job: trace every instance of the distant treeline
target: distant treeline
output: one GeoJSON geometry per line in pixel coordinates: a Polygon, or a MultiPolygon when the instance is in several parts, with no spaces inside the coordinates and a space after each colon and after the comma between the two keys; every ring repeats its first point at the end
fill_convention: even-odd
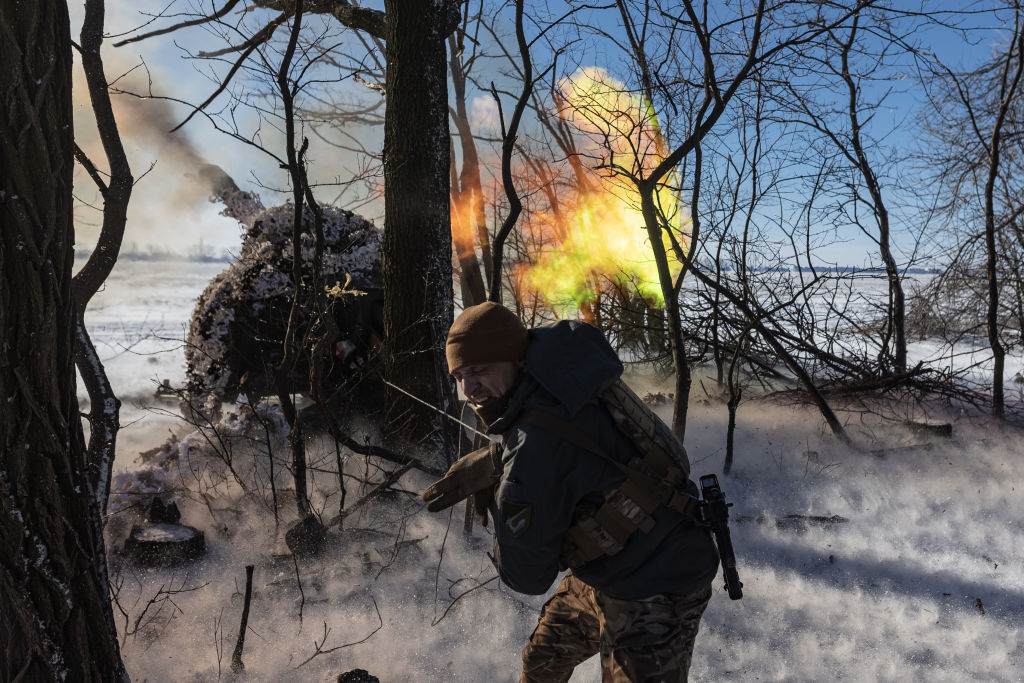
{"type": "MultiPolygon", "coordinates": [[[[794,271],[807,272],[832,272],[866,274],[877,274],[883,276],[887,275],[885,269],[879,268],[862,268],[851,266],[834,266],[830,267],[803,267],[793,268],[794,271]]],[[[899,271],[905,275],[917,275],[938,274],[942,272],[940,268],[927,268],[911,267],[899,271]]],[[[791,269],[787,268],[783,270],[787,272],[791,269]]]]}
{"type": "MultiPolygon", "coordinates": [[[[807,266],[763,266],[759,267],[747,267],[749,271],[764,273],[776,272],[781,273],[797,272],[863,274],[886,276],[886,271],[881,268],[865,268],[853,266],[817,266],[813,267],[807,266]]],[[[900,271],[905,275],[934,275],[943,272],[937,268],[910,267],[900,271]]],[[[733,272],[733,267],[723,266],[719,269],[723,272],[733,272]]],[[[709,270],[715,270],[713,266],[703,265],[709,270]]]]}
{"type": "MultiPolygon", "coordinates": [[[[217,254],[207,247],[192,247],[185,251],[177,251],[157,246],[148,245],[142,249],[132,246],[120,249],[118,260],[160,262],[173,261],[206,262],[231,262],[236,257],[227,250],[217,254]]],[[[91,253],[93,248],[89,246],[76,246],[75,255],[76,259],[86,259],[91,253]]]]}

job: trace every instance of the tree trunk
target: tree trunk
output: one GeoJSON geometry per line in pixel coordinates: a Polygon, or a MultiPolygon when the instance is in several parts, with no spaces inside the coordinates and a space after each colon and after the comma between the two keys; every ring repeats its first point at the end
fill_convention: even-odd
{"type": "Polygon", "coordinates": [[[662,224],[658,217],[654,197],[656,183],[645,183],[637,187],[641,196],[641,208],[657,268],[665,305],[666,327],[669,338],[669,344],[676,372],[675,397],[671,427],[680,441],[684,441],[689,395],[692,381],[690,369],[685,354],[684,342],[679,307],[678,294],[674,285],[662,236],[662,224]]]}
{"type": "Polygon", "coordinates": [[[485,277],[490,278],[490,256],[489,241],[481,241],[485,262],[485,273],[481,274],[481,263],[477,256],[475,243],[481,235],[487,236],[479,160],[466,106],[466,90],[467,76],[460,57],[456,53],[459,48],[453,38],[449,36],[450,68],[455,104],[452,119],[456,126],[462,157],[462,169],[456,178],[454,165],[452,171],[452,203],[456,212],[452,231],[459,265],[463,307],[468,307],[486,301],[485,277]]]}
{"type": "Polygon", "coordinates": [[[858,112],[859,83],[853,76],[849,67],[849,56],[853,47],[860,17],[859,12],[854,15],[852,27],[847,41],[842,45],[841,62],[841,75],[847,88],[850,129],[850,143],[857,166],[870,195],[872,208],[878,228],[878,246],[886,271],[889,294],[886,323],[882,334],[879,372],[897,374],[907,372],[907,345],[905,329],[906,303],[900,273],[891,249],[890,225],[889,216],[879,181],[866,154],[861,136],[862,125],[858,112]],[[892,345],[892,365],[888,368],[884,358],[889,352],[890,341],[892,345]]]}
{"type": "Polygon", "coordinates": [[[105,9],[104,0],[87,0],[80,40],[82,65],[85,73],[93,112],[109,169],[109,178],[105,182],[91,160],[76,146],[76,156],[96,182],[103,198],[103,225],[96,247],[73,281],[76,316],[76,364],[90,399],[90,433],[87,456],[97,518],[102,520],[106,513],[112,467],[115,456],[121,403],[114,392],[86,328],[84,320],[86,309],[91,299],[107,279],[117,260],[125,230],[128,207],[134,181],[120,137],[111,102],[101,54],[105,9]]]}
{"type": "MultiPolygon", "coordinates": [[[[387,372],[391,382],[446,411],[454,398],[454,387],[448,378],[443,346],[453,318],[452,256],[449,205],[450,139],[449,135],[445,36],[454,25],[447,3],[426,0],[386,1],[387,108],[385,118],[384,167],[385,191],[385,228],[382,249],[387,372]]],[[[437,413],[394,392],[391,397],[392,419],[400,419],[408,435],[421,438],[439,427],[437,413]]]]}
{"type": "Polygon", "coordinates": [[[1018,20],[1015,25],[1014,42],[1006,54],[1006,63],[1001,74],[1002,79],[999,106],[988,144],[988,163],[986,183],[984,189],[984,201],[987,292],[987,333],[993,355],[992,410],[994,417],[1005,418],[1004,377],[1006,351],[1001,341],[998,311],[999,303],[998,254],[996,250],[996,225],[994,188],[999,172],[1003,141],[1003,127],[1024,73],[1024,32],[1018,20]]]}
{"type": "Polygon", "coordinates": [[[63,1],[43,0],[36,2],[0,3],[0,148],[0,223],[3,227],[0,254],[0,391],[5,406],[0,416],[0,636],[3,652],[0,679],[33,681],[56,680],[93,681],[127,681],[113,625],[107,585],[100,568],[105,564],[103,544],[90,504],[90,490],[76,390],[74,361],[75,315],[72,294],[73,241],[72,202],[73,139],[71,87],[71,40],[67,7],[63,1]]]}

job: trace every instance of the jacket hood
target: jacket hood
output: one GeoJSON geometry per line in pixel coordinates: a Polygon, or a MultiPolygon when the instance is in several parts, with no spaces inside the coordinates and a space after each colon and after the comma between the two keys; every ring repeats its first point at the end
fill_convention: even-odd
{"type": "Polygon", "coordinates": [[[623,366],[617,355],[600,331],[591,325],[576,321],[561,321],[530,330],[525,362],[526,370],[540,385],[566,408],[570,416],[574,415],[597,393],[616,381],[622,373],[623,366]]]}

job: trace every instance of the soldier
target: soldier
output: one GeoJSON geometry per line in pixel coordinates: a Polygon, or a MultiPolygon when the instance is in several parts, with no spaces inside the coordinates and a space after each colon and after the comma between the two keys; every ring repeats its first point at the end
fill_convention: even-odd
{"type": "Polygon", "coordinates": [[[604,681],[686,681],[699,620],[711,596],[710,583],[717,572],[718,557],[708,531],[693,520],[697,489],[688,479],[689,468],[683,448],[660,419],[647,453],[637,446],[643,435],[630,435],[597,396],[618,382],[623,364],[598,329],[583,323],[564,321],[528,331],[510,310],[490,302],[463,310],[449,331],[446,350],[450,371],[490,434],[501,436],[501,442],[463,457],[423,495],[431,511],[442,510],[473,494],[478,513],[489,511],[495,522],[494,563],[504,583],[523,594],[546,593],[561,569],[571,569],[543,608],[537,626],[524,649],[522,681],[567,681],[578,664],[599,652],[604,681]]]}

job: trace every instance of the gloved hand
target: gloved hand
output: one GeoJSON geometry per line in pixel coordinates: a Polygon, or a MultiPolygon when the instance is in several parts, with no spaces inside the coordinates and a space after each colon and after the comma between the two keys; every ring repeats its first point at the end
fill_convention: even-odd
{"type": "Polygon", "coordinates": [[[493,495],[493,490],[501,474],[500,444],[494,443],[472,452],[456,461],[449,469],[446,475],[426,489],[421,496],[427,504],[427,509],[432,512],[444,510],[473,494],[480,492],[475,498],[475,505],[479,515],[482,504],[485,512],[493,495]]]}
{"type": "Polygon", "coordinates": [[[480,524],[486,527],[488,524],[488,514],[495,497],[497,483],[488,487],[472,494],[472,500],[475,514],[480,524]]]}

